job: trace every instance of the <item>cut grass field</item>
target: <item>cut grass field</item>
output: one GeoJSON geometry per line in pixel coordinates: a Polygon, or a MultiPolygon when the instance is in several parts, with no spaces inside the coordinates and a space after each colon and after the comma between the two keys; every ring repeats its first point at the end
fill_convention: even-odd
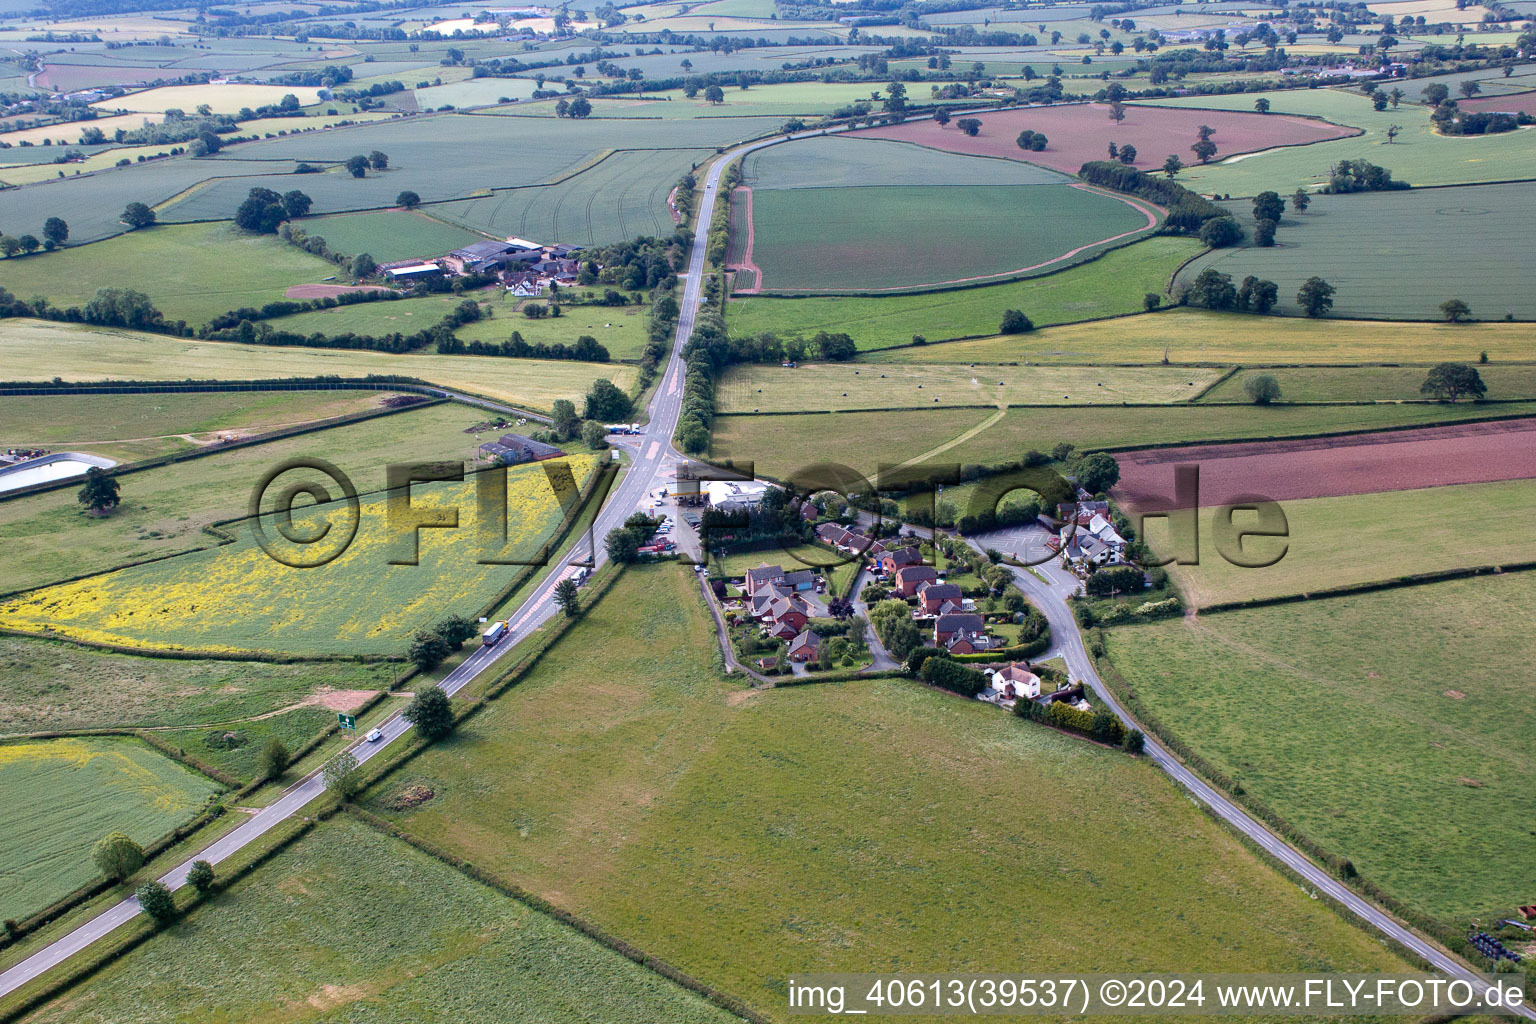
{"type": "Polygon", "coordinates": [[[581,335],[590,335],[606,347],[614,360],[641,358],[647,339],[646,307],[639,305],[620,306],[562,305],[561,317],[528,318],[519,311],[530,302],[546,303],[548,299],[503,299],[494,304],[495,316],[462,326],[454,332],[456,337],[465,341],[503,342],[509,339],[515,330],[530,344],[574,344],[581,335]]]}
{"type": "Polygon", "coordinates": [[[1022,404],[1037,405],[1092,405],[1106,403],[1167,403],[1187,401],[1217,380],[1223,371],[1217,368],[1036,366],[971,368],[955,364],[895,364],[885,367],[848,363],[801,364],[793,369],[752,364],[730,367],[717,386],[717,406],[722,413],[850,410],[1022,404]]]}
{"type": "Polygon", "coordinates": [[[711,457],[755,460],[758,474],[783,479],[796,470],[822,462],[845,463],[872,477],[878,464],[906,461],[927,454],[938,464],[953,462],[991,464],[1016,460],[1031,448],[1046,451],[1063,440],[1082,448],[1118,448],[1189,441],[1281,437],[1474,420],[1499,415],[1536,412],[1536,403],[1512,403],[1491,407],[1438,405],[1276,406],[1261,410],[1248,406],[1096,407],[1090,414],[1079,408],[1015,408],[1004,411],[909,410],[897,414],[869,412],[799,415],[721,415],[715,421],[711,457]]]}
{"type": "MultiPolygon", "coordinates": [[[[1242,371],[1205,393],[1201,402],[1243,402],[1249,400],[1244,389],[1249,379],[1262,374],[1273,376],[1281,388],[1283,402],[1364,401],[1413,401],[1425,398],[1419,390],[1428,372],[1426,366],[1365,367],[1295,367],[1259,368],[1242,371]]],[[[1477,371],[1487,386],[1489,399],[1536,399],[1536,363],[1477,365],[1477,371]]]]}
{"type": "Polygon", "coordinates": [[[0,592],[9,592],[217,543],[203,528],[213,523],[246,515],[252,489],[269,469],[295,457],[322,457],[350,476],[360,493],[381,492],[386,485],[385,466],[391,462],[472,459],[476,437],[464,431],[484,419],[483,412],[459,405],[443,404],[239,449],[121,476],[121,503],[111,515],[97,519],[85,513],[76,500],[76,488],[69,487],[0,502],[0,536],[8,555],[0,569],[0,592]]]}
{"type": "Polygon", "coordinates": [[[0,406],[0,448],[49,448],[87,451],[124,463],[192,449],[225,436],[243,436],[379,408],[384,396],[374,391],[309,391],[77,396],[8,396],[0,406]]]}
{"type": "Polygon", "coordinates": [[[5,287],[24,300],[43,295],[56,307],[84,306],[100,287],[123,288],[144,292],[167,318],[199,325],[221,312],[282,299],[288,285],[320,281],[337,273],[335,266],[272,237],[246,234],[225,223],[160,225],[83,247],[69,247],[53,253],[4,261],[5,287]]]}
{"type": "Polygon", "coordinates": [[[0,838],[0,868],[8,882],[0,893],[0,917],[20,920],[97,876],[91,857],[93,845],[110,831],[124,831],[143,845],[192,817],[219,787],[211,780],[189,770],[140,741],[117,737],[93,737],[0,743],[0,819],[8,824],[0,838]]]}
{"type": "MultiPolygon", "coordinates": [[[[552,540],[564,513],[561,497],[576,501],[578,493],[558,497],[546,473],[557,464],[546,462],[504,470],[507,478],[506,543],[486,546],[477,509],[478,480],[413,487],[410,506],[443,522],[457,521],[456,528],[413,532],[389,521],[382,493],[363,500],[356,520],[334,504],[294,512],[291,528],[297,535],[353,537],[329,562],[295,567],[274,556],[306,562],[338,550],[328,539],[311,548],[283,542],[275,516],[262,517],[271,552],[256,540],[253,520],[230,527],[234,543],[38,590],[0,603],[0,622],[12,630],[150,650],[216,653],[267,652],[308,656],[404,653],[412,637],[451,613],[474,618],[520,571],[519,565],[489,564],[489,560],[534,559],[541,545],[552,540]]],[[[596,455],[563,459],[579,491],[599,465],[596,455]]]]}
{"type": "Polygon", "coordinates": [[[1321,276],[1336,288],[1334,314],[1395,319],[1441,320],[1440,302],[1457,297],[1470,305],[1474,318],[1536,320],[1536,298],[1527,286],[1536,270],[1536,252],[1527,242],[1536,223],[1536,199],[1528,185],[1506,184],[1317,197],[1304,215],[1283,218],[1276,245],[1266,248],[1253,247],[1251,204],[1227,204],[1249,231],[1248,244],[1214,251],[1193,261],[1179,273],[1179,284],[1187,284],[1208,267],[1231,275],[1237,281],[1250,274],[1277,282],[1279,312],[1300,315],[1296,290],[1311,276],[1321,276]],[[1358,239],[1364,231],[1381,232],[1382,240],[1371,263],[1359,261],[1358,239]],[[1403,281],[1425,282],[1420,288],[1404,289],[1403,281]]]}
{"type": "Polygon", "coordinates": [[[1375,321],[1267,317],[1180,309],[1098,322],[1059,326],[1022,335],[998,336],[875,353],[863,358],[883,362],[949,362],[978,363],[1059,361],[1156,364],[1165,358],[1174,363],[1247,363],[1308,362],[1312,363],[1477,361],[1482,351],[1495,360],[1521,360],[1531,358],[1530,327],[1524,324],[1387,323],[1375,321]]]}
{"type": "Polygon", "coordinates": [[[14,381],[48,381],[58,377],[70,382],[100,381],[257,380],[328,376],[403,375],[536,411],[547,411],[556,399],[569,398],[579,405],[595,378],[607,378],[626,391],[634,385],[638,372],[630,366],[570,361],[439,355],[432,353],[399,355],[363,350],[292,348],[198,341],[117,329],[98,329],[80,325],[12,319],[0,341],[4,377],[14,381]]]}
{"type": "Polygon", "coordinates": [[[991,335],[998,330],[1004,310],[1020,309],[1037,325],[1067,323],[1140,311],[1145,292],[1162,293],[1179,264],[1202,249],[1198,240],[1156,236],[1110,252],[1090,263],[1041,277],[995,285],[912,295],[875,297],[748,298],[731,300],[727,307],[727,321],[732,334],[776,333],[781,336],[812,335],[821,330],[851,333],[861,352],[910,344],[915,334],[931,342],[954,338],[991,335]]]}
{"type": "Polygon", "coordinates": [[[325,238],[333,251],[355,255],[366,252],[382,263],[416,257],[433,257],[482,240],[485,236],[437,220],[420,213],[401,210],[388,210],[367,213],[338,215],[305,220],[303,227],[308,234],[325,238]]]}
{"type": "Polygon", "coordinates": [[[149,1024],[171,1018],[190,1024],[209,1024],[236,1019],[344,1021],[409,1024],[435,1020],[491,1020],[522,1024],[568,1019],[640,1024],[662,1020],[679,1024],[722,1024],[734,1018],[676,984],[401,843],[344,817],[330,821],[183,920],[29,1017],[36,1024],[149,1024]],[[227,981],[237,971],[239,986],[227,981]]]}
{"type": "Polygon", "coordinates": [[[1536,593],[1536,574],[1524,572],[1116,629],[1110,634],[1109,653],[1140,699],[1179,738],[1285,819],[1398,899],[1444,919],[1504,917],[1536,887],[1536,862],[1530,855],[1530,822],[1536,811],[1536,764],[1531,749],[1530,633],[1510,625],[1528,619],[1536,593]]]}
{"type": "MultiPolygon", "coordinates": [[[[1210,510],[1201,510],[1200,565],[1172,565],[1168,568],[1188,602],[1201,607],[1215,603],[1316,592],[1322,589],[1454,568],[1536,561],[1536,542],[1522,526],[1536,500],[1536,481],[1521,480],[1285,501],[1280,503],[1288,525],[1288,539],[1255,537],[1242,544],[1245,556],[1265,562],[1284,550],[1281,560],[1265,568],[1245,568],[1231,564],[1218,552],[1210,510]]],[[[1155,549],[1167,553],[1167,520],[1148,520],[1147,539],[1155,549]]],[[[1253,514],[1233,513],[1238,528],[1257,522],[1253,514]]]]}
{"type": "Polygon", "coordinates": [[[377,336],[382,336],[398,332],[407,335],[432,328],[466,298],[483,301],[499,299],[499,288],[462,296],[451,293],[429,295],[410,298],[384,299],[295,314],[266,321],[275,329],[306,335],[318,332],[333,336],[349,332],[377,336]]]}
{"type": "Polygon", "coordinates": [[[268,714],[309,701],[316,701],[341,691],[371,691],[389,687],[397,670],[385,665],[203,661],[132,656],[87,649],[69,643],[0,635],[0,734],[47,730],[73,730],[110,727],[190,726],[208,723],[228,723],[268,714]]]}
{"type": "Polygon", "coordinates": [[[1388,950],[1280,877],[1201,813],[1149,763],[905,681],[889,680],[753,691],[719,680],[706,653],[714,634],[691,573],[669,566],[630,571],[517,687],[365,796],[369,807],[496,874],[550,899],[775,1018],[785,1017],[784,979],[791,972],[883,965],[886,970],[982,970],[1007,948],[1020,969],[1075,962],[1101,970],[1158,970],[1199,962],[1204,969],[1401,969],[1388,950]],[[953,869],[998,859],[1000,849],[1037,867],[1028,886],[999,885],[991,872],[953,869]],[[997,799],[996,778],[1026,776],[1042,791],[1091,794],[1092,812],[1076,799],[997,799]],[[395,796],[416,783],[433,788],[435,798],[409,812],[390,811],[395,796]],[[1135,928],[1103,928],[1103,907],[1132,904],[1138,909],[1135,928]]]}
{"type": "Polygon", "coordinates": [[[204,104],[210,106],[215,114],[236,114],[245,106],[253,109],[266,105],[277,105],[287,94],[295,95],[303,106],[317,103],[319,88],[309,87],[269,85],[248,83],[163,86],[101,101],[92,105],[104,110],[160,112],[173,107],[191,111],[204,104]]]}

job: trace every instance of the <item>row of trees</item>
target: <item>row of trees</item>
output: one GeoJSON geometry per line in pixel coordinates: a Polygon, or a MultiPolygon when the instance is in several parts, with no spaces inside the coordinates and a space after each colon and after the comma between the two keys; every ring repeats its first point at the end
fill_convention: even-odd
{"type": "Polygon", "coordinates": [[[68,225],[62,218],[52,216],[46,219],[41,230],[42,240],[31,234],[16,236],[0,234],[0,252],[7,258],[20,254],[29,255],[41,248],[48,252],[59,248],[67,239],[69,235],[68,225]]]}

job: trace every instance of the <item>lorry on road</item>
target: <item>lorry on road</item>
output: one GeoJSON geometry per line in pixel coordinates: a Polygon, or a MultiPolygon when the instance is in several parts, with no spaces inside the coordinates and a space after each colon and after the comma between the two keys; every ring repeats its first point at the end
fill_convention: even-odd
{"type": "Polygon", "coordinates": [[[496,621],[485,632],[482,637],[482,646],[491,647],[500,642],[508,633],[508,627],[506,621],[496,621]]]}

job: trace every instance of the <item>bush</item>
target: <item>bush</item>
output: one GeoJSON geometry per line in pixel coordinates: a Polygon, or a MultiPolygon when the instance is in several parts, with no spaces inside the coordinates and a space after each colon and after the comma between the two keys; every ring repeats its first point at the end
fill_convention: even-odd
{"type": "Polygon", "coordinates": [[[259,777],[264,780],[272,780],[281,775],[288,765],[291,756],[289,750],[279,737],[273,736],[267,740],[258,755],[258,767],[259,777]]]}
{"type": "Polygon", "coordinates": [[[1270,374],[1260,374],[1248,379],[1244,385],[1245,392],[1254,404],[1266,405],[1281,398],[1281,389],[1275,377],[1270,374]]]}
{"type": "Polygon", "coordinates": [[[1012,334],[1025,333],[1033,330],[1034,326],[1031,320],[1022,312],[1018,310],[1008,309],[1003,315],[1000,327],[1000,334],[1012,334]]]}
{"type": "Polygon", "coordinates": [[[176,918],[176,909],[171,891],[163,884],[157,881],[143,883],[136,891],[135,895],[142,910],[159,926],[164,926],[176,918]]]}
{"type": "Polygon", "coordinates": [[[985,685],[985,677],[981,671],[963,665],[947,657],[929,657],[922,663],[921,676],[928,683],[971,698],[981,692],[985,685]]]}
{"type": "Polygon", "coordinates": [[[215,879],[214,869],[208,861],[200,859],[194,862],[189,871],[187,881],[201,894],[205,895],[212,889],[215,879]]]}
{"type": "Polygon", "coordinates": [[[93,851],[93,862],[100,872],[109,879],[119,882],[131,875],[141,867],[145,859],[142,847],[126,833],[119,831],[109,834],[97,843],[93,851]]]}

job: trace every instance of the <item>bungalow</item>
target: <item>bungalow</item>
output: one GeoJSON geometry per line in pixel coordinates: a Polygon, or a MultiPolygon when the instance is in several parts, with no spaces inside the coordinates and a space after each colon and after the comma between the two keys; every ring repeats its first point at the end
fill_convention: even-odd
{"type": "Polygon", "coordinates": [[[984,623],[981,615],[974,613],[949,613],[938,617],[935,622],[934,646],[944,647],[958,633],[963,632],[973,635],[980,635],[984,633],[984,623]]]}
{"type": "Polygon", "coordinates": [[[562,457],[567,453],[557,447],[537,441],[522,435],[509,433],[494,441],[480,445],[479,449],[487,458],[505,465],[513,465],[562,457]]]}
{"type": "Polygon", "coordinates": [[[922,563],[921,552],[915,546],[908,546],[903,548],[887,551],[879,555],[877,562],[882,572],[895,572],[905,567],[918,565],[922,563]]]}
{"type": "Polygon", "coordinates": [[[955,584],[926,581],[919,585],[916,592],[919,599],[920,610],[925,615],[933,616],[962,610],[963,594],[961,587],[955,584]]]}
{"type": "Polygon", "coordinates": [[[1030,671],[1027,662],[1014,662],[1003,666],[988,673],[989,681],[993,689],[997,691],[999,697],[1006,700],[1033,699],[1040,695],[1041,678],[1030,671]]]}
{"type": "Polygon", "coordinates": [[[819,540],[834,547],[840,548],[849,535],[849,531],[835,523],[825,523],[817,526],[816,533],[819,540]]]}
{"type": "Polygon", "coordinates": [[[910,597],[917,593],[918,586],[924,581],[938,581],[938,574],[932,566],[924,565],[911,565],[900,569],[896,572],[895,583],[903,597],[910,597]]]}
{"type": "Polygon", "coordinates": [[[816,660],[819,656],[821,639],[814,631],[805,630],[796,635],[789,644],[788,655],[790,660],[803,663],[809,661],[816,660]]]}
{"type": "Polygon", "coordinates": [[[851,554],[872,557],[876,557],[885,551],[884,544],[864,534],[854,531],[845,531],[843,539],[836,544],[839,550],[851,554]]]}

